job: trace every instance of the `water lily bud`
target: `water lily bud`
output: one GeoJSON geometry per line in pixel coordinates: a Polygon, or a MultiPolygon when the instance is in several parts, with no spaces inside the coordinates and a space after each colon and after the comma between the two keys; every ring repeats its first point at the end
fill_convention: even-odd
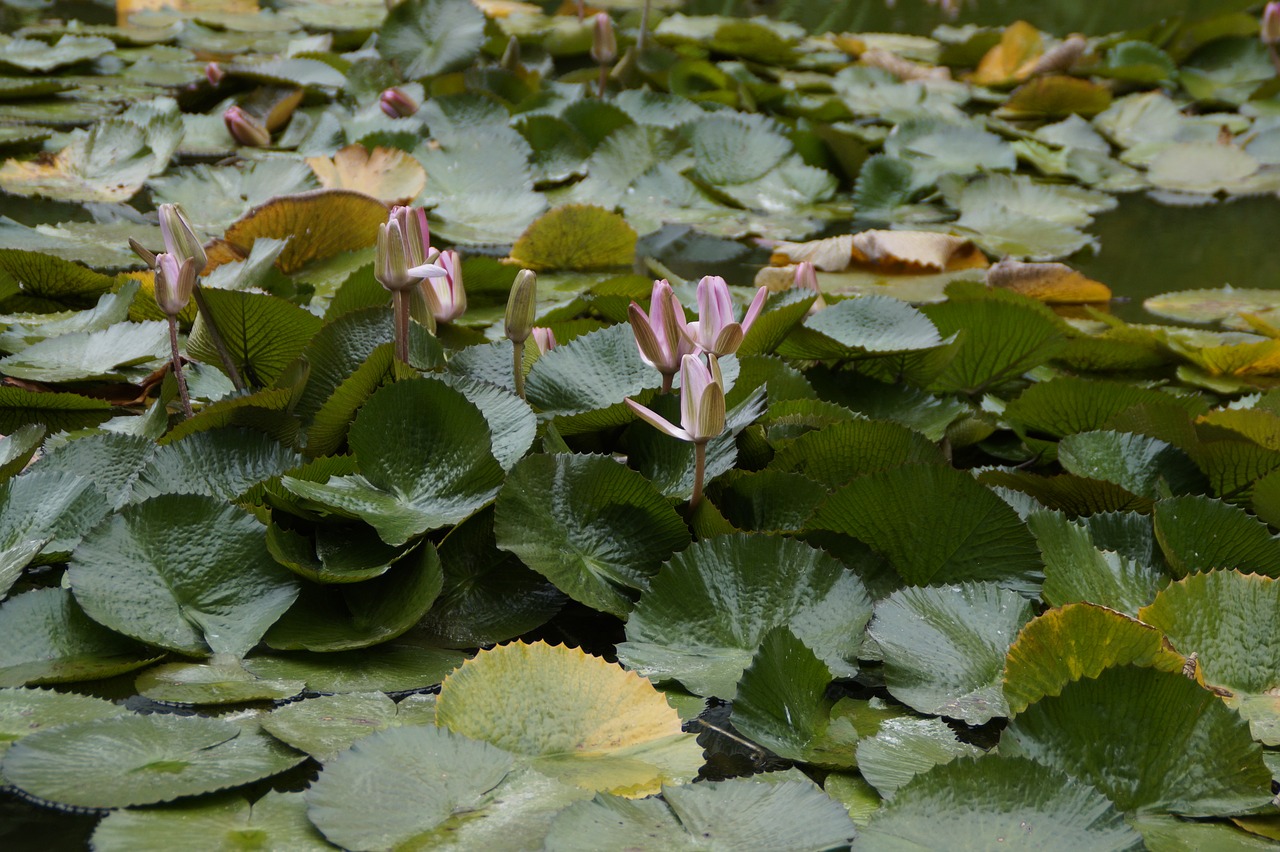
{"type": "Polygon", "coordinates": [[[816,297],[808,312],[811,315],[826,307],[826,303],[821,291],[813,263],[809,261],[802,261],[796,267],[793,287],[797,289],[811,290],[816,297]]]}
{"type": "Polygon", "coordinates": [[[225,73],[217,62],[210,62],[206,65],[205,74],[207,80],[211,86],[216,87],[219,85],[225,76],[225,73]]]}
{"type": "Polygon", "coordinates": [[[722,380],[717,369],[706,366],[697,355],[685,355],[682,360],[680,371],[681,379],[680,401],[681,425],[676,426],[650,409],[628,398],[624,401],[639,417],[666,434],[691,443],[704,444],[723,433],[726,421],[726,410],[722,380]]]}
{"type": "Polygon", "coordinates": [[[198,272],[203,271],[207,261],[206,251],[178,204],[161,204],[158,211],[161,230],[166,252],[175,256],[181,260],[192,259],[198,272]]]}
{"type": "Polygon", "coordinates": [[[500,61],[500,67],[510,72],[514,73],[518,71],[522,64],[522,60],[520,43],[517,37],[512,35],[509,40],[500,61]]]}
{"type": "Polygon", "coordinates": [[[732,298],[727,284],[723,278],[718,276],[704,276],[697,286],[697,298],[699,309],[699,320],[688,325],[684,333],[699,350],[720,357],[736,352],[748,330],[762,309],[767,295],[767,287],[759,288],[741,323],[735,320],[732,298]]]}
{"type": "Polygon", "coordinates": [[[596,15],[594,20],[593,41],[590,53],[592,57],[598,64],[605,65],[612,63],[617,58],[617,43],[611,19],[608,14],[603,12],[596,15]]]}
{"type": "Polygon", "coordinates": [[[405,206],[394,206],[390,213],[389,222],[393,221],[398,224],[401,236],[404,241],[406,258],[411,268],[431,262],[430,233],[425,209],[405,206]]]}
{"type": "Polygon", "coordinates": [[[1269,2],[1264,9],[1261,21],[1260,36],[1263,43],[1269,46],[1280,45],[1280,2],[1269,2]]]}
{"type": "Polygon", "coordinates": [[[271,141],[271,136],[264,124],[238,106],[231,106],[223,114],[224,121],[230,134],[239,144],[251,147],[264,147],[269,145],[271,141]]]}
{"type": "Polygon", "coordinates": [[[374,273],[375,277],[384,288],[393,291],[409,290],[417,283],[417,279],[409,274],[409,264],[406,256],[405,245],[398,223],[394,220],[380,225],[376,244],[374,273]]]}
{"type": "Polygon", "coordinates": [[[156,256],[155,293],[155,302],[167,316],[176,317],[188,304],[195,286],[196,276],[195,262],[192,258],[180,259],[168,253],[162,253],[156,256]]]}
{"type": "Polygon", "coordinates": [[[385,90],[380,94],[379,103],[381,110],[390,118],[402,118],[414,115],[419,110],[419,104],[401,89],[392,87],[385,90]]]}
{"type": "Polygon", "coordinates": [[[414,267],[409,270],[411,275],[421,275],[424,279],[419,286],[426,301],[429,310],[436,322],[450,322],[461,316],[466,310],[467,302],[463,283],[461,259],[457,251],[447,250],[439,253],[435,263],[414,267]]]}
{"type": "Polygon", "coordinates": [[[669,283],[665,279],[655,280],[652,290],[648,315],[634,302],[629,306],[628,315],[642,360],[659,371],[667,380],[678,372],[684,355],[693,353],[694,346],[687,336],[684,310],[669,283]]]}
{"type": "Polygon", "coordinates": [[[531,336],[540,355],[545,354],[556,347],[557,344],[553,330],[545,327],[533,327],[531,336]]]}
{"type": "Polygon", "coordinates": [[[531,335],[535,319],[536,309],[536,274],[531,270],[523,269],[517,274],[511,290],[505,316],[505,331],[506,337],[516,343],[523,343],[531,335]]]}

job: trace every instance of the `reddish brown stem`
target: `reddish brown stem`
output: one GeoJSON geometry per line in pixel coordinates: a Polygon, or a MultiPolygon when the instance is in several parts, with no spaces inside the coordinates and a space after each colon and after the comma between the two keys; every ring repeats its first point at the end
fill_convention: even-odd
{"type": "Polygon", "coordinates": [[[175,316],[168,316],[169,335],[171,346],[171,362],[178,387],[185,418],[190,419],[193,415],[188,389],[181,363],[181,357],[179,351],[177,329],[177,320],[175,316]]]}

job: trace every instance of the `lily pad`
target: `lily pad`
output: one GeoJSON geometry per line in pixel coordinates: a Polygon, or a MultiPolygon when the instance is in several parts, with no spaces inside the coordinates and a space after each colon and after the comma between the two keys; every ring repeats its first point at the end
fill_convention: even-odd
{"type": "Polygon", "coordinates": [[[315,697],[292,703],[275,710],[261,720],[262,727],[274,736],[292,746],[306,752],[322,762],[327,762],[342,753],[357,741],[377,731],[400,725],[434,725],[434,696],[410,696],[398,705],[382,692],[367,692],[315,697]]]}
{"type": "Polygon", "coordinates": [[[280,773],[302,761],[305,756],[250,728],[220,719],[160,715],[134,715],[65,725],[27,737],[9,750],[1,766],[7,780],[27,795],[51,803],[88,808],[114,808],[156,803],[242,785],[280,773]]]}
{"type": "Polygon", "coordinates": [[[79,546],[67,571],[78,602],[96,621],[142,641],[199,657],[211,652],[243,656],[292,602],[298,592],[297,583],[266,552],[263,540],[264,528],[256,519],[216,498],[192,495],[164,495],[127,507],[94,530],[79,546]]]}
{"type": "Polygon", "coordinates": [[[65,724],[122,716],[129,712],[123,707],[106,700],[86,695],[57,692],[52,690],[28,688],[20,689],[6,688],[0,690],[0,758],[14,742],[45,729],[65,724]]]}
{"type": "Polygon", "coordinates": [[[203,705],[236,704],[258,701],[289,699],[303,691],[305,682],[261,679],[244,669],[238,661],[215,660],[208,664],[171,663],[148,669],[135,680],[135,687],[140,695],[155,701],[171,703],[203,705]]]}
{"type": "Polygon", "coordinates": [[[552,209],[535,221],[514,244],[511,254],[512,262],[536,271],[555,270],[589,270],[630,265],[634,259],[636,234],[621,216],[596,206],[586,205],[570,205],[552,209]]]}
{"type": "Polygon", "coordinates": [[[481,45],[486,18],[473,4],[464,0],[407,0],[388,14],[379,32],[378,49],[382,56],[395,64],[407,79],[420,79],[458,68],[472,58],[481,45]]]}
{"type": "Polygon", "coordinates": [[[702,754],[692,735],[682,733],[679,716],[646,679],[580,650],[561,646],[515,643],[481,652],[448,677],[442,685],[437,705],[437,724],[457,734],[480,740],[517,755],[539,772],[585,789],[636,797],[657,793],[662,785],[690,782],[702,763],[702,754]],[[529,686],[526,690],[509,689],[514,678],[529,686]]]}
{"type": "Polygon", "coordinates": [[[290,239],[278,262],[281,272],[295,273],[309,262],[349,251],[373,246],[376,241],[377,226],[386,222],[387,208],[382,202],[365,194],[345,189],[320,189],[272,199],[252,209],[227,229],[225,239],[239,250],[241,256],[246,256],[257,238],[290,239]]]}
{"type": "Polygon", "coordinates": [[[279,680],[304,680],[308,692],[343,694],[368,691],[403,692],[424,689],[435,686],[465,659],[465,655],[456,651],[406,644],[402,641],[356,651],[329,653],[298,653],[254,656],[244,661],[245,668],[260,677],[279,680]]]}
{"type": "Polygon", "coordinates": [[[975,759],[956,760],[918,776],[898,791],[892,802],[878,811],[859,835],[858,846],[871,850],[928,847],[944,836],[949,848],[968,850],[997,848],[1071,851],[1080,849],[1121,851],[1143,848],[1142,837],[1126,823],[1122,814],[1097,789],[1058,770],[1021,758],[996,755],[975,759]]]}
{"type": "Polygon", "coordinates": [[[876,605],[875,619],[867,631],[883,653],[886,686],[892,695],[920,712],[958,718],[970,724],[981,724],[1010,713],[1001,687],[1006,653],[1018,632],[1034,616],[1030,604],[1019,595],[990,583],[957,585],[901,589],[876,605]]]}
{"type": "Polygon", "coordinates": [[[627,622],[627,641],[617,646],[620,661],[655,681],[677,680],[695,694],[732,699],[737,683],[769,630],[785,625],[840,677],[856,674],[856,656],[862,641],[862,630],[871,616],[870,602],[862,582],[830,556],[803,543],[782,537],[738,534],[703,540],[684,550],[659,570],[627,622]]]}
{"type": "Polygon", "coordinates": [[[303,794],[299,792],[281,792],[272,790],[253,803],[237,796],[202,801],[164,809],[114,811],[95,828],[92,840],[94,847],[105,852],[162,852],[190,842],[195,836],[211,843],[233,845],[249,842],[263,843],[271,848],[289,849],[298,852],[322,852],[333,848],[308,820],[303,794]]]}

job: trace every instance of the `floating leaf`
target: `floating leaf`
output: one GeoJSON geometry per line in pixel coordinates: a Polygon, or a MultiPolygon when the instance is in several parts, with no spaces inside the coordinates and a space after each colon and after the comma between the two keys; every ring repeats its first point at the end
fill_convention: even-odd
{"type": "Polygon", "coordinates": [[[516,242],[511,251],[511,262],[538,271],[551,270],[589,270],[630,265],[634,259],[636,234],[621,216],[592,205],[568,205],[550,210],[533,223],[516,242]]]}
{"type": "Polygon", "coordinates": [[[86,616],[67,590],[59,588],[36,589],[14,597],[0,607],[0,686],[81,681],[109,677],[136,669],[155,661],[157,657],[136,643],[108,630],[86,616]]]}
{"type": "Polygon", "coordinates": [[[246,784],[281,772],[302,761],[305,756],[254,730],[219,719],[154,714],[136,715],[65,725],[27,737],[8,751],[2,764],[5,779],[29,796],[48,802],[85,808],[114,808],[156,803],[246,784]]]}
{"type": "Polygon", "coordinates": [[[165,809],[112,811],[95,829],[92,839],[93,847],[104,852],[163,852],[190,842],[194,836],[211,843],[234,845],[248,841],[261,843],[270,848],[287,849],[297,852],[321,852],[332,849],[307,818],[302,792],[282,792],[271,790],[252,804],[239,797],[210,799],[165,809]]]}
{"type": "Polygon", "coordinates": [[[1277,598],[1280,594],[1280,581],[1235,571],[1212,571],[1190,575],[1162,590],[1152,603],[1138,613],[1142,620],[1165,633],[1172,645],[1185,655],[1196,654],[1206,683],[1230,689],[1234,692],[1258,694],[1270,692],[1280,685],[1280,630],[1275,629],[1274,622],[1280,614],[1277,598]]]}
{"type": "Polygon", "coordinates": [[[398,382],[376,392],[361,410],[350,430],[348,441],[359,462],[362,474],[331,478],[324,484],[287,476],[281,482],[288,491],[339,515],[366,520],[388,544],[401,545],[429,530],[457,523],[494,498],[504,474],[490,450],[489,430],[481,412],[460,393],[437,380],[419,379],[398,382]],[[395,442],[385,440],[389,433],[398,436],[395,442]]]}
{"type": "Polygon", "coordinates": [[[1058,460],[1065,470],[1080,476],[1112,482],[1135,494],[1155,500],[1170,493],[1179,494],[1202,490],[1207,483],[1200,471],[1185,453],[1163,441],[1143,435],[1109,431],[1091,431],[1065,436],[1059,444],[1058,460]]]}
{"type": "Polygon", "coordinates": [[[315,697],[288,704],[273,711],[261,720],[262,727],[274,736],[292,746],[306,752],[322,762],[327,762],[344,751],[357,741],[377,731],[402,724],[419,724],[434,725],[434,696],[417,696],[406,699],[399,706],[382,692],[370,692],[315,697]],[[403,721],[398,720],[398,713],[403,714],[403,721]],[[414,697],[431,701],[414,701],[414,697]]]}
{"type": "Polygon", "coordinates": [[[604,795],[569,807],[554,820],[544,848],[555,852],[592,852],[603,847],[632,849],[638,852],[661,852],[705,846],[743,850],[789,849],[797,852],[844,847],[854,838],[855,827],[842,807],[806,781],[769,782],[752,779],[733,779],[676,788],[663,788],[663,798],[637,801],[604,795]]]}
{"type": "Polygon", "coordinates": [[[387,572],[376,578],[353,584],[304,587],[297,602],[274,624],[263,639],[274,650],[341,651],[367,647],[391,640],[411,629],[425,613],[441,590],[443,580],[439,558],[430,542],[424,542],[417,549],[401,559],[387,572]]]}
{"type": "Polygon", "coordinates": [[[981,724],[1008,713],[1001,684],[1006,652],[1017,633],[1032,617],[1031,605],[1019,595],[988,583],[901,589],[876,605],[875,619],[867,630],[884,654],[886,686],[892,695],[920,712],[959,718],[970,724],[981,724]]]}
{"type": "Polygon", "coordinates": [[[11,376],[39,382],[60,382],[125,379],[129,368],[153,369],[168,351],[167,327],[161,322],[127,323],[118,323],[100,331],[71,333],[40,341],[15,354],[0,359],[0,371],[11,376]]]}
{"type": "Polygon", "coordinates": [[[835,424],[804,434],[780,447],[769,466],[770,470],[799,473],[830,488],[838,487],[857,476],[915,463],[939,463],[944,460],[936,445],[917,432],[900,425],[885,421],[867,420],[854,420],[835,424]]]}
{"type": "Polygon", "coordinates": [[[1040,560],[1030,533],[1010,507],[964,472],[937,465],[909,465],[859,477],[831,496],[810,521],[810,527],[849,534],[885,554],[903,579],[913,585],[972,580],[997,580],[1007,586],[1029,589],[1038,587],[1040,560]],[[918,533],[922,525],[942,534],[923,539],[918,533]]]}
{"type": "Polygon", "coordinates": [[[1141,836],[1129,826],[1108,799],[1091,786],[1055,768],[1043,766],[1023,758],[994,755],[975,760],[959,759],[918,776],[897,792],[892,802],[876,813],[859,835],[858,846],[870,850],[916,848],[928,848],[944,835],[950,849],[1029,849],[1068,852],[1081,849],[1118,851],[1144,848],[1141,836]]]}
{"type": "Polygon", "coordinates": [[[127,496],[133,503],[164,494],[202,494],[232,500],[239,498],[256,486],[301,464],[301,457],[265,435],[248,429],[224,428],[196,433],[154,449],[139,468],[131,472],[132,487],[127,496]]]}
{"type": "Polygon", "coordinates": [[[623,617],[631,608],[636,591],[644,589],[660,563],[674,551],[687,546],[690,533],[665,498],[645,478],[607,457],[559,454],[530,456],[514,466],[497,500],[494,529],[498,547],[516,554],[524,563],[545,576],[571,597],[597,609],[623,617]]]}
{"type": "Polygon", "coordinates": [[[403,692],[434,687],[466,657],[457,651],[397,643],[389,643],[358,651],[316,654],[311,652],[252,657],[244,662],[245,668],[262,678],[282,680],[305,680],[308,692],[339,693],[366,692],[370,691],[403,692]]]}
{"type": "Polygon", "coordinates": [[[1091,604],[1070,604],[1045,613],[1025,625],[1009,649],[1004,674],[1004,693],[1012,716],[1047,696],[1058,695],[1067,684],[1085,678],[1095,678],[1105,669],[1129,664],[1153,667],[1161,671],[1180,672],[1186,661],[1154,627],[1105,607],[1091,604]]]}
{"type": "Polygon", "coordinates": [[[0,269],[17,284],[23,294],[58,300],[67,300],[98,296],[106,293],[115,285],[115,279],[61,258],[35,251],[6,248],[0,250],[0,269]]]}
{"type": "Polygon", "coordinates": [[[92,531],[76,551],[67,573],[78,602],[96,621],[142,641],[195,656],[219,652],[242,657],[297,596],[297,586],[290,575],[270,558],[263,546],[263,527],[255,518],[215,498],[192,495],[164,495],[126,508],[92,531]]]}
{"type": "Polygon", "coordinates": [[[353,190],[389,203],[408,204],[426,186],[426,175],[420,164],[402,150],[377,147],[369,150],[361,145],[350,145],[337,152],[332,159],[324,157],[308,157],[306,162],[324,188],[353,190]]]}
{"type": "Polygon", "coordinates": [[[315,175],[306,164],[290,159],[275,158],[223,167],[201,164],[173,169],[164,175],[147,181],[157,201],[181,204],[190,222],[196,227],[219,233],[250,210],[276,197],[299,193],[316,188],[315,175]]]}
{"type": "Polygon", "coordinates": [[[1062,75],[1045,75],[1032,80],[1017,89],[997,112],[1000,116],[1015,119],[1033,119],[1058,118],[1070,115],[1093,116],[1104,111],[1110,106],[1112,98],[1111,90],[1104,85],[1080,78],[1062,75]]]}
{"type": "Polygon", "coordinates": [[[437,724],[463,736],[484,741],[519,756],[538,771],[585,789],[636,797],[657,793],[662,784],[678,784],[691,780],[703,759],[692,735],[682,733],[679,717],[647,680],[579,650],[560,646],[515,643],[480,652],[443,682],[437,705],[437,724]],[[510,690],[513,678],[529,686],[526,690],[510,690]]]}
{"type": "Polygon", "coordinates": [[[1156,536],[1175,576],[1182,577],[1188,574],[1220,568],[1257,572],[1269,576],[1280,576],[1280,540],[1270,534],[1266,526],[1243,510],[1222,501],[1202,495],[1188,495],[1164,500],[1156,504],[1153,519],[1156,536]]]}
{"type": "Polygon", "coordinates": [[[66,724],[127,715],[128,711],[124,707],[97,697],[39,689],[6,689],[0,689],[0,759],[14,742],[45,729],[66,724]]]}
{"type": "Polygon", "coordinates": [[[844,300],[819,312],[808,319],[779,346],[778,351],[782,356],[798,358],[831,359],[888,355],[934,349],[943,345],[944,341],[936,326],[918,310],[894,298],[874,295],[844,300]]]}
{"type": "Polygon", "coordinates": [[[433,76],[466,64],[481,46],[486,18],[473,4],[464,0],[407,0],[389,12],[379,32],[378,51],[387,60],[394,63],[406,78],[417,79],[433,76]]]}
{"type": "Polygon", "coordinates": [[[81,536],[106,515],[110,507],[106,499],[94,489],[92,481],[74,474],[57,471],[34,472],[0,483],[0,595],[7,591],[22,571],[42,550],[53,557],[68,554],[79,542],[81,536]]]}
{"type": "Polygon", "coordinates": [[[1102,549],[1095,545],[1091,531],[1085,526],[1074,523],[1057,512],[1032,512],[1026,522],[1036,538],[1045,562],[1045,581],[1042,593],[1045,602],[1055,606],[1084,602],[1095,603],[1133,616],[1151,601],[1168,580],[1152,557],[1138,558],[1131,554],[1102,549]]]}
{"type": "Polygon", "coordinates": [[[799,541],[771,536],[736,534],[701,541],[675,555],[653,578],[627,622],[627,641],[618,646],[619,660],[655,681],[678,680],[694,694],[732,699],[738,681],[766,635],[775,627],[786,626],[839,676],[852,676],[856,671],[856,656],[862,641],[862,630],[872,613],[863,583],[830,556],[799,541]],[[690,625],[699,625],[691,635],[690,625]]]}
{"type": "Polygon", "coordinates": [[[1044,51],[1042,36],[1035,27],[1024,21],[1017,21],[1004,29],[999,43],[991,48],[982,58],[972,78],[976,85],[993,86],[1007,85],[1026,78],[1044,51]]]}
{"type": "Polygon", "coordinates": [[[261,679],[244,669],[238,661],[216,661],[206,664],[171,663],[148,669],[135,680],[135,687],[140,695],[155,701],[170,703],[204,705],[237,704],[256,701],[289,699],[303,691],[305,684],[297,680],[292,681],[261,679]]]}
{"type": "Polygon", "coordinates": [[[109,39],[97,36],[82,37],[64,33],[53,45],[37,39],[19,38],[7,39],[0,49],[0,64],[16,67],[29,72],[47,72],[57,68],[95,59],[114,50],[116,45],[109,39]]]}
{"type": "Polygon", "coordinates": [[[1095,302],[1108,302],[1112,297],[1111,289],[1062,263],[1023,263],[1006,258],[988,269],[987,279],[988,285],[1013,291],[1048,304],[1073,304],[1095,302]]]}
{"type": "Polygon", "coordinates": [[[1153,314],[1171,320],[1190,323],[1208,323],[1222,321],[1240,315],[1263,312],[1280,307],[1280,297],[1275,290],[1236,288],[1225,286],[1220,288],[1180,291],[1149,297],[1143,303],[1143,308],[1153,314]]]}
{"type": "Polygon", "coordinates": [[[1069,683],[1058,696],[1039,700],[1013,719],[1001,737],[1001,754],[1030,757],[1037,762],[1060,769],[1098,788],[1120,809],[1170,811],[1194,817],[1251,811],[1269,799],[1270,773],[1261,760],[1261,748],[1251,740],[1246,724],[1215,695],[1181,674],[1126,666],[1104,670],[1098,677],[1069,683]]]}
{"type": "Polygon", "coordinates": [[[278,266],[286,274],[298,271],[311,261],[330,257],[343,252],[370,247],[376,242],[377,226],[386,222],[387,208],[383,203],[365,194],[344,189],[321,189],[270,200],[252,209],[227,229],[225,239],[236,248],[241,256],[247,256],[256,238],[290,239],[279,259],[278,266]]]}
{"type": "MultiPolygon", "coordinates": [[[[238,371],[246,381],[258,386],[268,385],[278,378],[300,353],[320,327],[322,321],[303,309],[275,296],[267,294],[206,289],[204,296],[238,371]]],[[[204,319],[200,317],[187,345],[192,355],[210,364],[221,366],[221,360],[204,319]]]]}
{"type": "Polygon", "coordinates": [[[972,745],[960,742],[951,728],[941,718],[923,718],[901,715],[876,706],[874,701],[869,708],[873,717],[874,733],[859,740],[856,753],[860,773],[884,798],[893,799],[897,790],[922,773],[960,757],[979,757],[983,751],[972,745]]]}

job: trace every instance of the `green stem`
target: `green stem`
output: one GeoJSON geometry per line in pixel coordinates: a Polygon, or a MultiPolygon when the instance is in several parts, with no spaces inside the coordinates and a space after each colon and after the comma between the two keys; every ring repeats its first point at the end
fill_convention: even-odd
{"type": "Polygon", "coordinates": [[[650,12],[651,0],[645,0],[641,17],[639,34],[636,45],[637,53],[643,53],[647,45],[648,25],[650,12]]]}
{"type": "Polygon", "coordinates": [[[171,314],[168,318],[169,335],[171,346],[171,362],[178,387],[185,418],[189,419],[193,417],[193,413],[187,385],[181,363],[181,358],[179,352],[177,328],[177,318],[171,314]]]}
{"type": "Polygon", "coordinates": [[[409,301],[411,294],[406,290],[395,290],[393,295],[396,359],[408,365],[409,359],[409,301]]]}
{"type": "Polygon", "coordinates": [[[246,391],[246,386],[239,373],[218,327],[202,291],[201,286],[197,283],[193,289],[193,295],[199,313],[204,320],[211,340],[218,354],[224,369],[237,391],[246,391]]]}
{"type": "Polygon", "coordinates": [[[690,509],[694,508],[701,502],[703,495],[703,484],[705,476],[706,460],[706,442],[696,442],[694,446],[695,450],[695,475],[693,492],[689,503],[690,509]]]}
{"type": "Polygon", "coordinates": [[[523,371],[523,355],[524,345],[523,341],[517,342],[513,340],[513,368],[516,391],[518,396],[523,399],[525,398],[525,385],[523,371]]]}

